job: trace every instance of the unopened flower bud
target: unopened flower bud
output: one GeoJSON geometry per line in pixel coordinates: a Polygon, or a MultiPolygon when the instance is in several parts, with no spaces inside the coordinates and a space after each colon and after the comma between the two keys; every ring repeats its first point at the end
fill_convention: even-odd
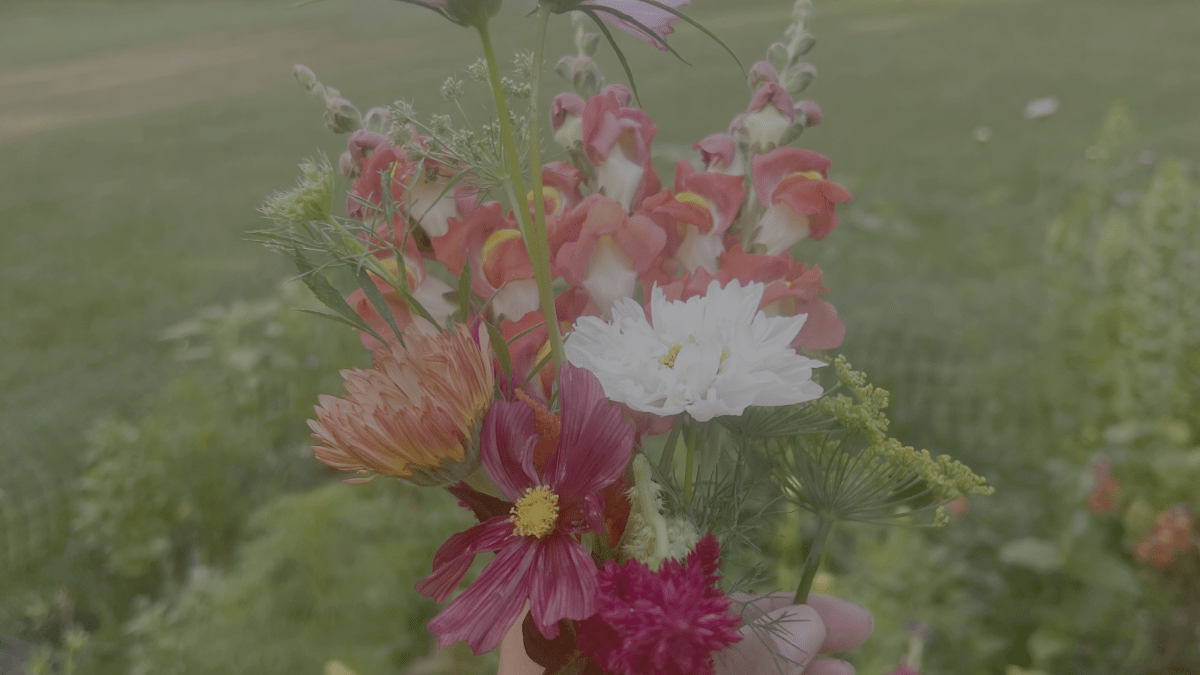
{"type": "Polygon", "coordinates": [[[805,128],[815,127],[823,122],[823,114],[819,105],[812,101],[808,100],[797,102],[795,108],[797,119],[803,119],[805,128]]]}
{"type": "Polygon", "coordinates": [[[789,68],[780,75],[780,82],[788,92],[794,96],[798,94],[808,87],[815,78],[817,73],[815,66],[807,63],[798,63],[789,68]]]}
{"type": "Polygon", "coordinates": [[[786,44],[778,43],[771,44],[767,51],[767,61],[775,68],[777,72],[786,69],[790,64],[790,55],[786,44]]]}
{"type": "Polygon", "coordinates": [[[293,65],[293,75],[300,85],[311,91],[314,86],[318,82],[316,77],[312,70],[301,64],[293,65]]]}
{"type": "Polygon", "coordinates": [[[342,98],[330,98],[326,103],[325,122],[328,127],[336,133],[348,133],[359,130],[362,126],[362,115],[350,101],[342,98]]]}
{"type": "Polygon", "coordinates": [[[368,110],[363,119],[362,124],[362,128],[372,132],[385,135],[389,132],[392,120],[390,111],[385,107],[377,106],[368,110]]]}
{"type": "Polygon", "coordinates": [[[777,70],[768,61],[759,61],[753,65],[748,74],[748,83],[752,92],[756,91],[764,85],[778,82],[777,70]]]}
{"type": "Polygon", "coordinates": [[[816,37],[808,33],[802,33],[792,40],[791,52],[794,57],[804,56],[810,52],[816,45],[816,37]]]}

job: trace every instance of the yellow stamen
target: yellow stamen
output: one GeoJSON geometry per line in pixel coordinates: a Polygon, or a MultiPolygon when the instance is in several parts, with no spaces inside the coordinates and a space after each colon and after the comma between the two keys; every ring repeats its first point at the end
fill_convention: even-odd
{"type": "Polygon", "coordinates": [[[658,359],[659,363],[669,368],[673,368],[675,360],[683,346],[681,345],[672,345],[670,348],[668,353],[658,359]]]}
{"type": "Polygon", "coordinates": [[[804,172],[796,172],[788,175],[784,180],[790,179],[794,177],[802,177],[814,180],[824,180],[824,178],[820,172],[816,171],[808,171],[804,172]]]}
{"type": "Polygon", "coordinates": [[[559,510],[558,502],[560,498],[546,486],[539,486],[535,488],[527,488],[522,498],[516,502],[510,511],[510,520],[513,524],[515,534],[521,536],[530,536],[541,539],[553,530],[557,521],[559,510]]]}
{"type": "MultiPolygon", "coordinates": [[[[546,214],[556,215],[560,214],[565,204],[559,191],[554,186],[543,186],[542,191],[546,214]]],[[[533,204],[534,194],[531,190],[527,195],[528,203],[533,204]]]]}

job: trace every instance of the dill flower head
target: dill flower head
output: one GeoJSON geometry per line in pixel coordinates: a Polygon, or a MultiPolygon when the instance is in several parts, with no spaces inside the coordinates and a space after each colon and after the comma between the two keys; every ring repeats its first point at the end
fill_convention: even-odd
{"type": "Polygon", "coordinates": [[[768,442],[780,461],[775,474],[787,497],[802,508],[839,519],[887,523],[928,508],[934,509],[933,525],[942,526],[948,521],[942,503],[970,494],[985,495],[993,492],[984,479],[947,455],[933,456],[927,451],[905,446],[887,434],[888,420],[883,410],[888,404],[888,391],[869,385],[865,374],[853,370],[844,357],[838,357],[834,364],[840,385],[853,395],[826,396],[814,405],[831,425],[828,433],[799,435],[768,442]]]}
{"type": "Polygon", "coordinates": [[[598,612],[579,625],[578,642],[582,652],[607,671],[621,675],[710,675],[714,672],[713,653],[742,640],[737,631],[742,617],[728,612],[732,601],[716,584],[719,579],[719,544],[710,532],[699,542],[685,564],[669,559],[657,572],[635,559],[619,565],[611,560],[599,574],[598,612]]]}
{"type": "Polygon", "coordinates": [[[467,327],[459,324],[452,331],[438,335],[406,330],[404,346],[395,341],[374,351],[375,368],[342,370],[347,397],[320,396],[316,420],[308,420],[318,445],[312,447],[318,460],[337,469],[397,477],[421,485],[438,485],[461,479],[479,465],[478,440],[481,421],[491,405],[494,386],[491,351],[487,333],[480,331],[478,341],[467,327]]]}
{"type": "Polygon", "coordinates": [[[649,322],[642,307],[629,297],[616,302],[610,323],[596,317],[580,317],[566,345],[567,360],[596,374],[609,398],[638,411],[668,416],[687,411],[697,421],[707,421],[718,415],[741,415],[748,406],[781,406],[819,398],[823,389],[812,380],[812,369],[825,364],[797,354],[789,345],[803,327],[807,315],[768,317],[758,309],[765,286],[756,282],[743,287],[738,281],[730,281],[724,288],[714,279],[705,295],[668,303],[661,288],[655,287],[651,295],[649,322]]]}

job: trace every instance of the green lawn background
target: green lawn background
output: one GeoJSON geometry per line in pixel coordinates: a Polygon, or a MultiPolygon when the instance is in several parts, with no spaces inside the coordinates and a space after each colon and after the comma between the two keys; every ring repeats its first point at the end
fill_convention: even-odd
{"type": "MultiPolygon", "coordinates": [[[[289,2],[38,2],[19,0],[0,5],[0,433],[0,505],[10,539],[18,524],[48,517],[36,500],[13,501],[16,492],[51,503],[76,467],[81,431],[103,412],[131,412],[178,368],[156,341],[158,331],[214,302],[266,295],[290,270],[243,234],[261,224],[254,210],[265,194],[291,184],[296,161],[319,150],[335,158],[345,142],[323,130],[320,103],[306,96],[288,74],[292,63],[303,62],[365,109],[404,96],[433,112],[440,110],[437,89],[448,70],[468,64],[478,53],[471,35],[418,8],[384,0],[334,0],[292,9],[289,2]]],[[[1200,159],[1199,4],[1189,1],[1019,0],[817,0],[813,60],[821,73],[809,93],[824,109],[826,124],[807,133],[801,143],[833,158],[835,174],[856,196],[835,236],[799,250],[801,258],[820,263],[849,332],[846,352],[896,378],[906,354],[888,341],[921,339],[926,354],[961,349],[961,336],[937,332],[965,287],[1019,282],[1023,266],[1039,253],[1048,220],[1060,210],[1084,151],[1113,102],[1125,101],[1138,125],[1140,146],[1158,156],[1200,159]],[[1027,100],[1051,94],[1061,99],[1060,111],[1046,120],[1027,121],[1020,114],[1027,100]],[[972,139],[980,125],[993,131],[987,144],[972,139]]],[[[684,25],[673,42],[693,67],[625,39],[646,109],[661,127],[656,145],[664,157],[685,156],[693,141],[725,127],[746,102],[740,73],[725,54],[684,25]]],[[[698,2],[694,15],[724,37],[749,65],[786,25],[790,4],[781,0],[698,2]]],[[[512,2],[497,28],[501,51],[527,45],[530,28],[512,2]]],[[[551,51],[565,53],[570,32],[563,20],[551,51]]],[[[611,82],[623,80],[612,58],[605,61],[611,82]]]]}

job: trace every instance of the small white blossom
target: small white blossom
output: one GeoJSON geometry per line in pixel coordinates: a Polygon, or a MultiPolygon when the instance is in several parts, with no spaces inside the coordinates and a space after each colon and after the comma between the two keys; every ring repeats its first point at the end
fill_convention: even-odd
{"type": "Polygon", "coordinates": [[[596,317],[580,317],[566,344],[567,360],[596,374],[608,398],[636,410],[668,417],[685,411],[700,422],[720,415],[741,415],[748,406],[782,406],[817,399],[823,391],[812,379],[812,369],[824,363],[798,355],[789,345],[805,323],[806,315],[768,317],[758,309],[765,286],[756,283],[743,287],[735,280],[722,289],[714,279],[705,295],[674,302],[666,301],[661,289],[654,287],[651,298],[651,324],[638,302],[624,297],[613,306],[611,323],[596,317]]]}

